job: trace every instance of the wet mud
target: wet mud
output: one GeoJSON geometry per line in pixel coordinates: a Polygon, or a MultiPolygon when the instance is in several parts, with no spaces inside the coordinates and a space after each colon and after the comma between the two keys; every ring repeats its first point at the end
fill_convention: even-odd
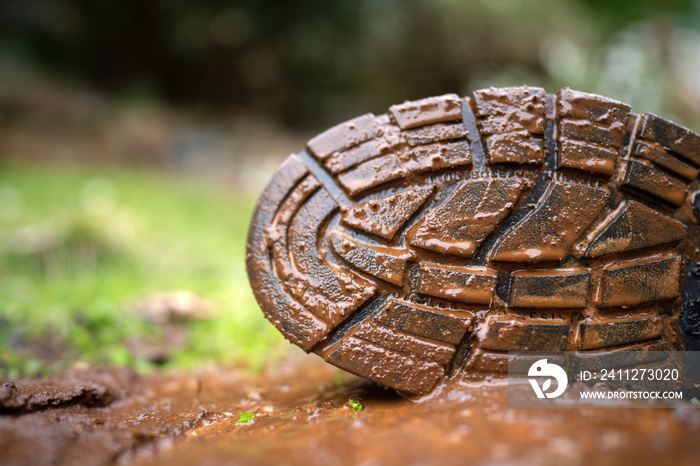
{"type": "Polygon", "coordinates": [[[235,369],[218,369],[197,374],[185,373],[139,376],[126,369],[75,370],[50,378],[9,382],[0,388],[0,465],[85,465],[138,464],[142,465],[297,464],[312,465],[383,464],[697,464],[700,459],[700,409],[685,401],[669,408],[507,409],[506,386],[496,378],[479,381],[449,380],[426,399],[408,399],[393,391],[341,372],[318,359],[301,356],[258,374],[235,369]],[[255,414],[248,423],[238,423],[242,411],[255,414]],[[361,402],[359,412],[348,405],[350,399],[361,402]]]}

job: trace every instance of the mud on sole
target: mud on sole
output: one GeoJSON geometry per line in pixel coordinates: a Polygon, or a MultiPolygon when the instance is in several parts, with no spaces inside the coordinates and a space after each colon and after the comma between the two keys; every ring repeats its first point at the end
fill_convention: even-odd
{"type": "Polygon", "coordinates": [[[698,261],[699,227],[692,207],[700,164],[700,136],[652,114],[634,115],[628,105],[595,95],[564,89],[554,96],[537,87],[481,89],[464,98],[452,94],[394,105],[383,115],[367,114],[337,125],[310,140],[305,151],[291,156],[281,165],[262,192],[250,226],[247,247],[247,271],[257,299],[266,317],[293,343],[343,369],[383,385],[412,394],[428,394],[443,377],[458,372],[480,375],[507,371],[507,351],[683,350],[678,322],[689,261],[698,261]]]}

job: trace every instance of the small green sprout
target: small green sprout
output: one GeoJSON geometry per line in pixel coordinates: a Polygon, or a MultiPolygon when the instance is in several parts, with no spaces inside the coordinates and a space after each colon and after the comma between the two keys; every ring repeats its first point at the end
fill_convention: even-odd
{"type": "Polygon", "coordinates": [[[700,400],[699,400],[695,397],[691,399],[691,403],[696,406],[700,406],[700,400]]]}
{"type": "Polygon", "coordinates": [[[243,411],[242,413],[241,411],[240,417],[236,422],[236,424],[245,424],[251,421],[252,421],[256,414],[243,411]]]}
{"type": "Polygon", "coordinates": [[[357,412],[362,411],[363,407],[360,401],[358,400],[349,399],[347,405],[355,411],[357,412]]]}

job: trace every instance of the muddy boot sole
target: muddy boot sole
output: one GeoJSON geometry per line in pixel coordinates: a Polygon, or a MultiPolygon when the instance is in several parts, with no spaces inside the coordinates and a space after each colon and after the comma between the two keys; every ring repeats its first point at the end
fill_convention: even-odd
{"type": "Polygon", "coordinates": [[[335,126],[310,140],[305,151],[290,156],[278,169],[261,194],[250,227],[247,248],[247,270],[256,297],[267,318],[294,344],[353,374],[411,394],[427,394],[450,373],[488,374],[507,371],[507,351],[684,350],[678,323],[689,262],[698,262],[699,226],[693,207],[700,163],[700,136],[652,114],[634,115],[628,105],[599,96],[564,89],[554,96],[537,87],[478,90],[467,98],[447,95],[394,105],[382,116],[367,114],[335,126]]]}

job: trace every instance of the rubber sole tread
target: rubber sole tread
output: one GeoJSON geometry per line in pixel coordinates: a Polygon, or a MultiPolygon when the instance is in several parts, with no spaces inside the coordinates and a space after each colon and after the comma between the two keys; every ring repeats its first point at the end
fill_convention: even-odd
{"type": "Polygon", "coordinates": [[[412,394],[430,393],[443,377],[455,372],[477,374],[504,371],[503,357],[506,351],[553,350],[585,351],[609,348],[637,350],[683,349],[678,323],[687,260],[697,262],[700,229],[692,207],[700,164],[700,135],[652,114],[634,115],[628,105],[600,96],[564,89],[554,96],[537,87],[482,89],[465,98],[452,94],[393,105],[385,115],[366,114],[329,129],[309,141],[306,150],[287,159],[264,188],[251,223],[247,247],[248,272],[255,295],[267,318],[293,343],[339,367],[373,381],[412,394]]]}

